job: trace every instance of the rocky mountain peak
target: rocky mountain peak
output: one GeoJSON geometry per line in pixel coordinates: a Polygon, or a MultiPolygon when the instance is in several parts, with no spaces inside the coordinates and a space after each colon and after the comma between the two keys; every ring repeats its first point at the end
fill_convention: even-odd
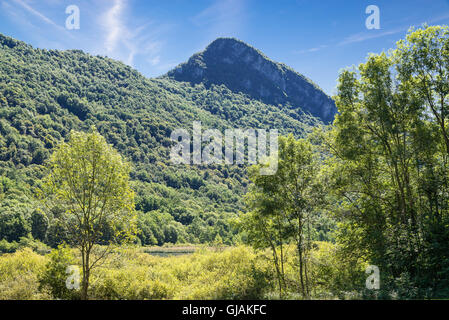
{"type": "Polygon", "coordinates": [[[326,122],[331,122],[336,112],[336,108],[333,100],[307,78],[285,65],[271,60],[258,50],[240,40],[232,38],[218,38],[208,45],[205,50],[192,56],[189,60],[167,73],[167,77],[180,81],[189,82],[193,84],[202,83],[207,86],[223,84],[235,92],[241,92],[268,104],[277,105],[287,105],[293,109],[298,108],[315,116],[326,122]]]}

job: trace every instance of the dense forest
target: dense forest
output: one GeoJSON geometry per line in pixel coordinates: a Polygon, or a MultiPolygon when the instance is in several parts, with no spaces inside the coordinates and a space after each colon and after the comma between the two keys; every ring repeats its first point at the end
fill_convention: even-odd
{"type": "Polygon", "coordinates": [[[18,242],[29,234],[53,247],[63,242],[54,214],[46,212],[45,218],[37,212],[32,191],[36,181],[45,174],[43,165],[56,145],[67,138],[71,130],[87,130],[93,125],[122,154],[133,163],[132,177],[137,195],[136,208],[139,212],[139,239],[142,245],[161,245],[165,243],[208,243],[220,238],[228,245],[234,243],[236,234],[229,226],[228,220],[242,208],[241,198],[247,187],[248,182],[244,167],[216,166],[203,167],[189,166],[174,166],[170,161],[169,153],[171,145],[170,134],[175,128],[185,128],[191,130],[193,121],[201,121],[203,128],[216,128],[224,132],[225,128],[278,128],[283,133],[293,132],[298,138],[319,121],[298,109],[264,104],[245,95],[232,92],[224,86],[213,86],[207,89],[201,84],[194,86],[168,79],[147,79],[124,64],[104,57],[94,57],[79,51],[61,51],[35,49],[19,41],[0,35],[0,104],[0,159],[2,212],[0,228],[3,241],[18,242]]]}
{"type": "Polygon", "coordinates": [[[222,84],[182,82],[169,77],[147,79],[123,64],[104,57],[94,57],[79,51],[59,51],[37,49],[0,34],[0,294],[2,299],[330,299],[388,299],[449,298],[449,207],[448,162],[449,28],[445,26],[425,26],[412,30],[387,53],[370,54],[364,63],[341,72],[334,101],[338,111],[333,122],[328,124],[289,104],[272,105],[222,84]],[[205,127],[223,131],[228,128],[279,128],[278,170],[272,175],[260,175],[263,165],[174,165],[170,163],[171,133],[175,128],[189,128],[199,119],[205,127]],[[195,253],[180,256],[158,257],[148,254],[149,246],[193,246],[195,253]],[[66,268],[70,265],[80,265],[82,269],[81,289],[68,286],[66,268]],[[380,278],[374,287],[368,287],[366,270],[378,270],[380,278]]]}

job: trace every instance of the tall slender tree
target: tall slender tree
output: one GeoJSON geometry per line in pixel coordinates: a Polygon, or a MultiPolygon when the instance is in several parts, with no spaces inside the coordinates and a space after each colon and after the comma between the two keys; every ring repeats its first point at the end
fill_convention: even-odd
{"type": "Polygon", "coordinates": [[[80,250],[82,261],[82,278],[81,295],[84,300],[88,298],[89,281],[92,269],[102,262],[110,252],[114,242],[129,240],[135,232],[134,194],[130,187],[129,180],[130,167],[118,153],[105,140],[94,128],[89,133],[71,132],[69,142],[60,144],[53,153],[50,160],[50,174],[44,179],[43,190],[46,201],[64,208],[62,220],[66,228],[70,244],[76,247],[80,250]],[[107,231],[107,245],[99,246],[104,240],[107,231]]]}
{"type": "Polygon", "coordinates": [[[261,164],[250,168],[250,178],[253,183],[250,191],[246,197],[249,213],[242,216],[242,226],[250,236],[249,241],[257,247],[270,247],[273,253],[273,260],[278,277],[280,293],[285,289],[284,263],[285,257],[285,245],[293,242],[296,246],[298,259],[298,275],[301,295],[305,298],[311,297],[311,284],[309,272],[309,265],[311,245],[311,224],[313,223],[314,213],[319,209],[322,198],[321,189],[317,183],[318,169],[318,160],[310,142],[304,139],[296,140],[291,134],[287,137],[279,137],[278,169],[274,175],[260,175],[261,164]]]}

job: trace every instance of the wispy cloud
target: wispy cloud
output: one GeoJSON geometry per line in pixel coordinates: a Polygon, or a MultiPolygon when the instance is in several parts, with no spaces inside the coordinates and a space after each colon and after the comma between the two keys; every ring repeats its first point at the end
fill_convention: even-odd
{"type": "Polygon", "coordinates": [[[297,54],[302,54],[316,52],[329,47],[329,45],[320,45],[320,46],[307,49],[300,50],[293,52],[297,54]]]}
{"type": "Polygon", "coordinates": [[[446,13],[442,15],[424,22],[422,23],[426,23],[431,24],[439,22],[445,20],[449,19],[449,13],[446,13]]]}
{"type": "Polygon", "coordinates": [[[325,44],[312,48],[295,51],[294,53],[299,54],[303,54],[316,52],[328,48],[338,46],[343,46],[351,44],[365,41],[369,40],[383,37],[407,31],[410,27],[401,27],[399,28],[393,29],[381,32],[375,32],[371,31],[363,32],[351,35],[336,43],[332,44],[325,44]]]}
{"type": "Polygon", "coordinates": [[[52,20],[40,12],[21,0],[13,0],[15,3],[19,5],[23,8],[28,12],[37,17],[41,20],[59,29],[65,30],[65,29],[57,24],[52,20]]]}
{"type": "MultiPolygon", "coordinates": [[[[408,31],[412,24],[408,25],[404,25],[400,27],[394,28],[388,30],[372,31],[366,31],[351,35],[346,37],[342,40],[333,44],[325,44],[315,47],[307,49],[298,50],[293,53],[299,54],[303,54],[315,52],[328,48],[336,46],[345,46],[347,45],[380,38],[408,31]]],[[[449,13],[446,13],[431,19],[425,20],[417,25],[422,25],[425,23],[430,24],[434,24],[449,19],[449,13]]]]}
{"type": "Polygon", "coordinates": [[[111,7],[108,8],[105,13],[100,19],[100,23],[105,31],[104,36],[104,41],[103,45],[106,54],[112,57],[120,60],[132,66],[136,56],[141,54],[149,56],[147,58],[151,65],[155,66],[160,63],[160,58],[158,54],[162,46],[162,42],[156,40],[161,29],[155,27],[152,32],[148,32],[147,28],[152,24],[148,22],[137,27],[133,27],[129,25],[129,20],[126,13],[128,1],[124,0],[114,0],[111,7]]]}
{"type": "Polygon", "coordinates": [[[24,19],[10,3],[6,1],[2,1],[1,6],[2,4],[2,12],[6,12],[9,17],[14,18],[14,21],[18,22],[18,20],[21,24],[29,26],[33,26],[28,20],[24,19]]]}
{"type": "Polygon", "coordinates": [[[69,33],[67,29],[59,25],[47,15],[42,13],[42,11],[36,9],[35,7],[31,6],[29,1],[19,0],[3,0],[1,3],[1,12],[4,16],[8,17],[11,22],[23,29],[26,29],[29,34],[34,36],[35,44],[41,47],[50,47],[56,49],[63,49],[68,48],[66,44],[74,39],[73,35],[69,33]],[[58,35],[55,37],[48,37],[47,31],[49,30],[54,35],[58,35]]]}
{"type": "Polygon", "coordinates": [[[383,37],[407,31],[409,27],[403,27],[399,28],[381,32],[372,33],[366,32],[351,35],[347,37],[335,44],[325,44],[312,48],[295,51],[296,54],[303,54],[316,52],[324,49],[336,46],[345,46],[351,44],[365,41],[369,40],[383,37]]]}
{"type": "Polygon", "coordinates": [[[206,8],[190,19],[196,27],[207,27],[213,33],[221,35],[233,35],[240,30],[245,20],[245,11],[246,4],[244,0],[216,0],[212,5],[206,8]]]}
{"type": "MultiPolygon", "coordinates": [[[[370,31],[362,33],[355,34],[345,38],[345,39],[337,44],[340,46],[350,44],[383,37],[404,32],[410,29],[410,25],[407,25],[381,32],[376,32],[374,33],[370,31]]],[[[425,23],[429,24],[433,24],[441,21],[449,19],[449,13],[447,13],[442,15],[428,20],[423,21],[418,25],[421,25],[425,23]]]]}
{"type": "Polygon", "coordinates": [[[112,6],[105,14],[103,18],[103,21],[106,32],[106,39],[104,45],[108,53],[109,52],[113,52],[117,45],[119,40],[124,37],[124,33],[126,30],[123,25],[121,18],[125,5],[125,0],[115,0],[112,6]]]}
{"type": "Polygon", "coordinates": [[[341,46],[342,46],[354,43],[366,41],[367,40],[379,38],[399,33],[407,31],[410,27],[399,27],[401,28],[392,29],[387,31],[381,32],[367,32],[355,34],[345,38],[336,45],[341,46]]]}

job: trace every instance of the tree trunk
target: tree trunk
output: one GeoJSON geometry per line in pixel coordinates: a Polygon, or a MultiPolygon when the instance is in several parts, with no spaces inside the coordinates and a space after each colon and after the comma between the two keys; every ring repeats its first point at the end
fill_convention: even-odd
{"type": "Polygon", "coordinates": [[[81,293],[81,299],[84,300],[88,300],[88,296],[89,278],[90,274],[89,265],[89,257],[90,255],[88,250],[84,251],[83,249],[84,254],[83,255],[83,277],[81,293]]]}

